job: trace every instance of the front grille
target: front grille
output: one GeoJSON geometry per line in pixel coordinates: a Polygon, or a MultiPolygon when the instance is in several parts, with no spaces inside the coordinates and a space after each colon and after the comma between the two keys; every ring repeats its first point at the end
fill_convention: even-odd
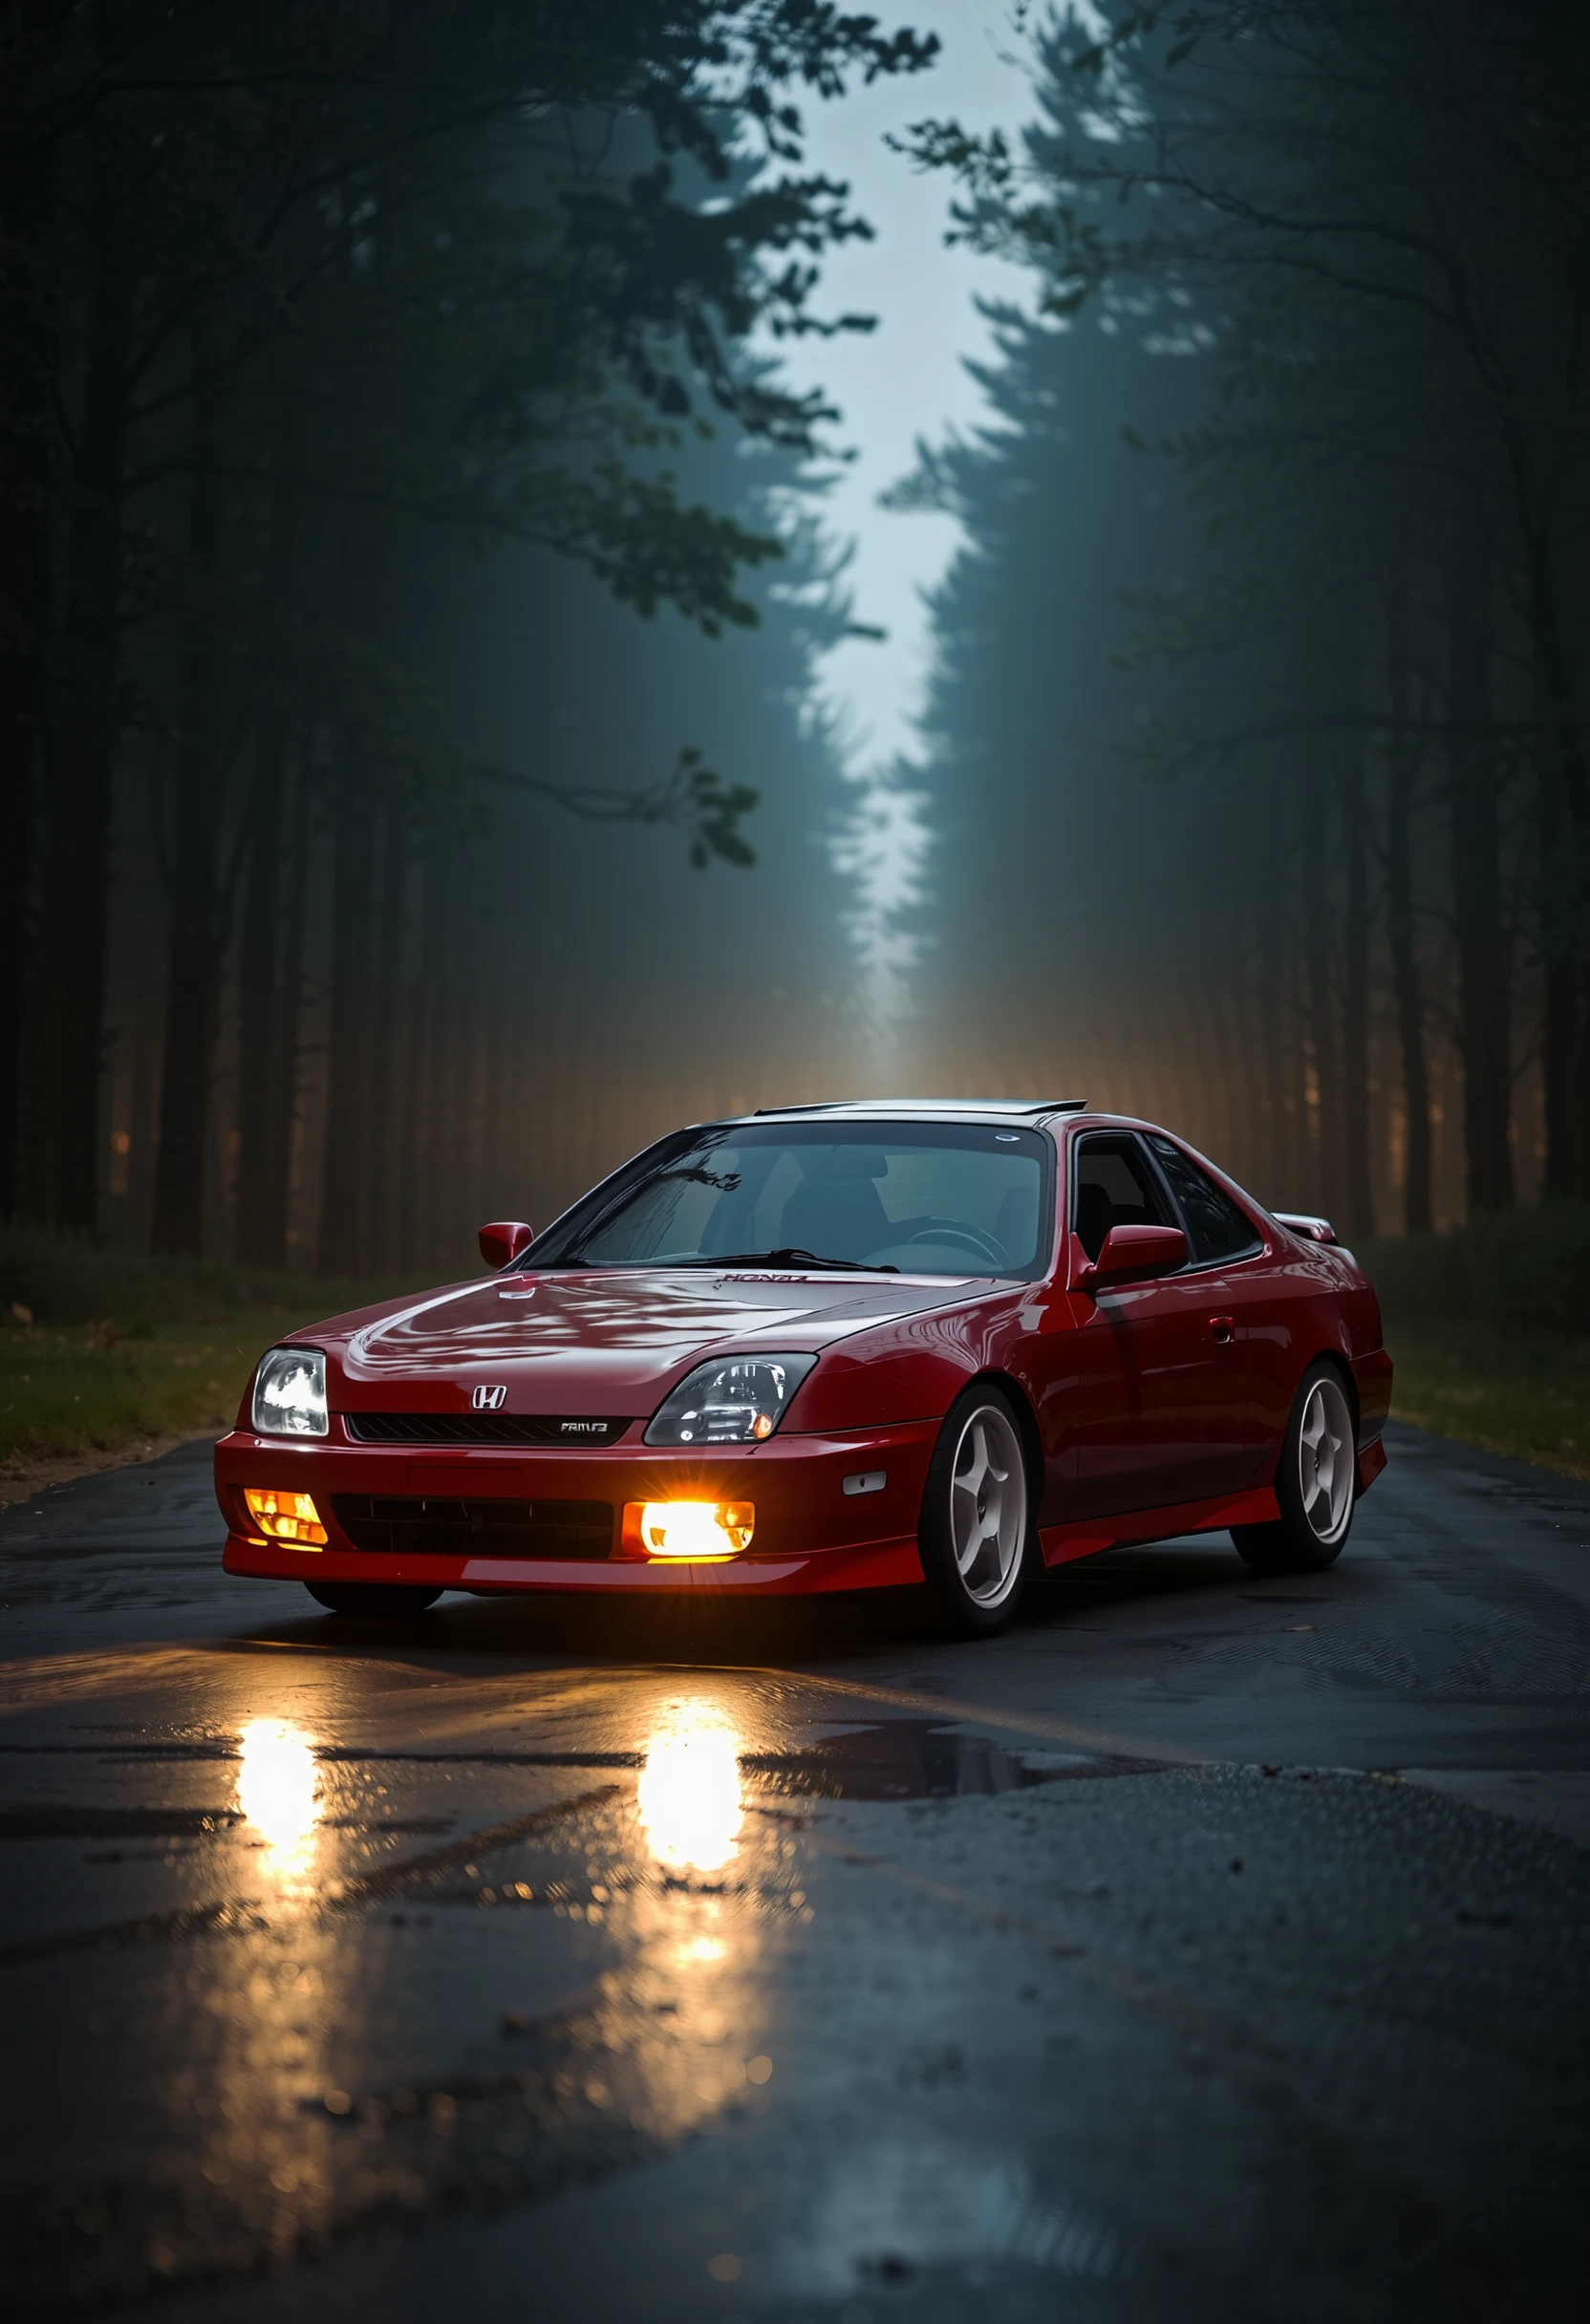
{"type": "Polygon", "coordinates": [[[359,1411],[343,1414],[348,1433],[356,1442],[377,1444],[590,1445],[599,1447],[612,1443],[633,1424],[629,1417],[540,1416],[483,1413],[433,1414],[413,1412],[380,1413],[359,1411]]]}
{"type": "Polygon", "coordinates": [[[486,1556],[533,1560],[603,1560],[612,1554],[612,1505],[598,1501],[333,1495],[332,1509],[340,1529],[357,1551],[395,1555],[486,1556]]]}

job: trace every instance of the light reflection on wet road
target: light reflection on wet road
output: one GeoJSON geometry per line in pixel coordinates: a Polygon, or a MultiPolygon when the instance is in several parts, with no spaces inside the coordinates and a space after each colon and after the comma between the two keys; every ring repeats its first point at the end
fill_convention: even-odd
{"type": "Polygon", "coordinates": [[[0,1827],[9,2065],[0,2240],[10,2309],[240,2320],[367,2310],[401,2319],[509,2301],[551,2319],[941,2319],[1551,2316],[1576,2312],[1585,2258],[1586,1927],[1590,1905],[1590,1491],[1405,1437],[1339,1568],[1306,1582],[1256,1583],[1220,1541],[1125,1552],[1053,1581],[1021,1626],[993,1646],[935,1645],[896,1604],[731,1608],[449,1602],[419,1625],[391,1633],[310,1613],[292,1589],[225,1581],[200,1457],[87,1481],[1,1518],[0,1827]]]}

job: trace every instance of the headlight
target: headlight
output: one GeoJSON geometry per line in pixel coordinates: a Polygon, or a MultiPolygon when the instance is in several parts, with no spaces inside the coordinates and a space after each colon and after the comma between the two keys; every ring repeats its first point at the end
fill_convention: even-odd
{"type": "Polygon", "coordinates": [[[795,1390],[816,1364],[813,1354],[795,1354],[715,1359],[695,1368],[661,1406],[645,1431],[644,1442],[649,1445],[681,1446],[760,1442],[774,1433],[795,1390]]]}
{"type": "Polygon", "coordinates": [[[269,1352],[261,1361],[256,1374],[251,1406],[252,1427],[258,1434],[325,1437],[329,1429],[326,1385],[326,1358],[320,1350],[282,1346],[269,1352]]]}

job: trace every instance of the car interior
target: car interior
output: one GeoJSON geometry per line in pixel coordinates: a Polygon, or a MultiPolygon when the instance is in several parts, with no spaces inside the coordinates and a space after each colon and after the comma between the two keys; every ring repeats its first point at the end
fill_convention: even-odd
{"type": "Polygon", "coordinates": [[[1175,1225],[1155,1185],[1150,1166],[1134,1137],[1115,1135],[1083,1139],[1077,1156],[1074,1228],[1090,1260],[1097,1260],[1110,1228],[1117,1225],[1175,1225]]]}
{"type": "Polygon", "coordinates": [[[885,1210],[875,1181],[884,1174],[885,1158],[879,1151],[857,1145],[811,1149],[802,1155],[803,1179],[784,1203],[778,1242],[821,1253],[859,1257],[896,1240],[896,1232],[885,1210]]]}

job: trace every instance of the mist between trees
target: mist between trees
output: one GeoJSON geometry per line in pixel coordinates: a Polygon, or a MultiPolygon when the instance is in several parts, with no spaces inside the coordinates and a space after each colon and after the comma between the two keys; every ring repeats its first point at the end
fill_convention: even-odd
{"type": "Polygon", "coordinates": [[[935,44],[812,0],[419,0],[412,6],[30,1],[0,13],[0,1213],[59,1230],[146,1235],[155,1248],[348,1274],[472,1259],[476,1216],[548,1209],[678,1115],[805,1091],[829,1060],[847,1013],[834,956],[841,894],[818,838],[839,808],[836,751],[811,703],[813,659],[849,617],[815,523],[823,399],[790,393],[749,343],[852,326],[813,299],[823,251],[865,230],[839,186],[802,168],[800,107],[932,62],[935,44]]]}
{"type": "Polygon", "coordinates": [[[1023,139],[974,139],[944,118],[914,133],[917,161],[954,176],[962,234],[1020,267],[1037,293],[995,310],[999,353],[983,373],[993,417],[978,437],[926,450],[895,504],[955,510],[970,541],[936,597],[932,693],[916,783],[939,842],[923,925],[923,1003],[957,1058],[980,1045],[984,1079],[1142,1108],[1180,1124],[1274,1203],[1321,1205],[1357,1235],[1498,1208],[1536,1192],[1590,1194],[1590,805],[1583,705],[1590,463],[1590,21],[1556,0],[1223,0],[1223,5],[1091,8],[1038,32],[1037,120],[1023,139]]]}
{"type": "Polygon", "coordinates": [[[965,136],[932,73],[910,151],[989,263],[988,425],[923,454],[893,502],[954,511],[967,543],[937,592],[920,751],[897,772],[928,838],[927,872],[885,950],[914,964],[869,1033],[832,851],[843,752],[815,710],[817,657],[850,620],[839,563],[818,526],[829,416],[749,344],[832,327],[817,282],[824,252],[862,229],[844,190],[804,170],[795,106],[931,62],[932,44],[809,0],[566,0],[396,9],[103,4],[16,7],[0,19],[0,1212],[54,1228],[347,1274],[464,1263],[478,1216],[546,1215],[653,1132],[690,1115],[866,1087],[1087,1097],[1175,1123],[1273,1203],[1324,1208],[1356,1236],[1590,1191],[1590,799],[1585,733],[1590,28],[1556,0],[1253,0],[1016,18],[1031,44],[1034,125],[1020,139],[965,136]]]}

